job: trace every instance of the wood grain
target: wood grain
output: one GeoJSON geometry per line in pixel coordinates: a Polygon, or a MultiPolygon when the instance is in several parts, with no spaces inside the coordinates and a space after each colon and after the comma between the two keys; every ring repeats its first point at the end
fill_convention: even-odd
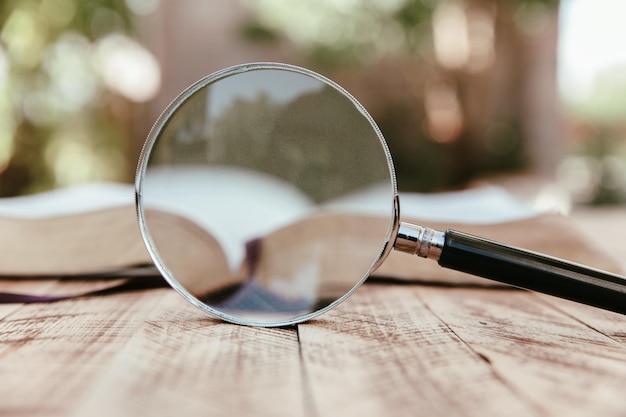
{"type": "Polygon", "coordinates": [[[239,415],[262,416],[305,416],[299,361],[299,348],[295,329],[270,329],[236,326],[217,321],[189,305],[177,295],[170,292],[152,312],[98,378],[89,395],[72,415],[79,416],[128,416],[147,415],[151,416],[194,415],[227,416],[239,415]]]}
{"type": "MultiPolygon", "coordinates": [[[[544,415],[559,416],[588,416],[592,415],[613,416],[623,416],[626,411],[626,403],[621,398],[622,387],[620,382],[626,378],[626,349],[622,344],[593,328],[537,299],[537,294],[524,291],[475,291],[460,289],[451,289],[445,293],[429,288],[420,288],[422,297],[435,314],[443,320],[455,334],[464,340],[471,349],[488,361],[499,378],[516,390],[519,397],[528,401],[544,415]]],[[[626,318],[614,315],[622,324],[626,327],[626,318]]]]}
{"type": "Polygon", "coordinates": [[[358,290],[351,298],[339,307],[313,322],[299,326],[304,366],[318,415],[362,416],[367,415],[403,416],[410,415],[445,416],[472,416],[501,415],[532,416],[538,414],[524,399],[520,399],[510,387],[502,381],[485,360],[449,329],[447,324],[438,318],[420,298],[417,286],[366,285],[358,290]]]}
{"type": "Polygon", "coordinates": [[[22,306],[9,313],[0,322],[0,415],[63,416],[76,405],[76,401],[89,391],[90,384],[106,367],[110,360],[132,335],[159,298],[157,291],[131,293],[109,298],[94,298],[46,304],[35,304],[22,306]]]}
{"type": "MultiPolygon", "coordinates": [[[[341,305],[316,319],[293,328],[251,328],[217,322],[188,304],[172,290],[164,289],[85,298],[48,304],[0,304],[0,416],[228,416],[462,416],[499,417],[626,416],[626,402],[621,392],[626,376],[626,317],[535,293],[511,289],[437,285],[415,282],[408,284],[365,284],[341,305]]],[[[22,281],[0,281],[0,290],[46,294],[63,294],[94,289],[96,282],[22,281]]]]}
{"type": "MultiPolygon", "coordinates": [[[[250,328],[217,322],[189,305],[171,290],[164,289],[41,305],[18,306],[0,321],[0,415],[57,416],[142,415],[161,416],[174,415],[361,416],[427,415],[492,416],[546,416],[623,415],[625,405],[620,395],[621,383],[626,377],[626,352],[623,329],[626,325],[624,317],[562,301],[552,302],[528,291],[368,284],[335,310],[297,328],[277,329],[250,328]]],[[[66,285],[59,284],[59,291],[67,291],[66,285]]]]}
{"type": "Polygon", "coordinates": [[[566,300],[564,300],[540,294],[536,294],[538,300],[544,303],[588,327],[614,340],[626,345],[626,323],[623,315],[580,304],[566,300]]]}
{"type": "MultiPolygon", "coordinates": [[[[14,281],[8,280],[0,282],[0,291],[4,292],[21,293],[31,294],[35,295],[50,294],[58,283],[54,280],[43,282],[40,280],[24,280],[14,281]]],[[[0,304],[0,320],[1,320],[12,312],[20,308],[21,304],[0,304]]]]}

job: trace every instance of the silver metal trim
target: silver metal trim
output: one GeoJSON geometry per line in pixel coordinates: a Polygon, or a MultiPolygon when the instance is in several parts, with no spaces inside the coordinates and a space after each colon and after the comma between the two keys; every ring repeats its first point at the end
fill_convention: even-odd
{"type": "Polygon", "coordinates": [[[394,243],[396,241],[400,226],[400,205],[398,193],[394,191],[393,208],[392,213],[392,217],[390,225],[390,229],[388,233],[388,237],[378,258],[375,262],[370,269],[369,274],[370,275],[380,267],[394,247],[393,241],[394,243]]]}
{"type": "Polygon", "coordinates": [[[288,64],[271,62],[259,62],[233,66],[213,73],[191,85],[177,96],[165,109],[158,118],[149,133],[140,155],[135,177],[135,189],[136,211],[140,231],[145,245],[155,265],[169,285],[193,305],[210,314],[232,323],[255,326],[272,327],[291,325],[309,320],[333,308],[346,299],[380,266],[391,251],[399,228],[399,204],[397,190],[397,184],[393,162],[388,146],[379,128],[367,110],[345,89],[333,81],[313,71],[300,67],[288,64]],[[295,317],[289,320],[273,322],[257,322],[243,319],[225,314],[201,302],[180,285],[163,263],[154,245],[145,220],[143,194],[142,196],[144,178],[152,148],[172,115],[187,99],[197,91],[221,79],[238,73],[266,69],[279,69],[307,75],[324,83],[335,89],[348,98],[370,123],[379,139],[387,160],[393,194],[392,211],[388,230],[381,247],[378,257],[372,261],[372,265],[365,275],[343,296],[334,302],[323,308],[306,315],[295,317]]]}
{"type": "Polygon", "coordinates": [[[436,230],[405,222],[401,222],[394,245],[394,249],[424,258],[436,260],[440,258],[443,247],[445,243],[445,234],[436,230]]]}

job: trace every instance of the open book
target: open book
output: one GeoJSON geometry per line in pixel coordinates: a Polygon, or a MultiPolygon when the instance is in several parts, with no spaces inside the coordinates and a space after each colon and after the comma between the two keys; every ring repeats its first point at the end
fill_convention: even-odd
{"type": "MultiPolygon", "coordinates": [[[[126,184],[100,184],[83,185],[37,195],[4,199],[0,201],[0,276],[11,277],[52,277],[112,271],[152,263],[140,236],[135,212],[133,186],[126,184]]],[[[620,272],[614,261],[590,245],[566,217],[554,214],[535,214],[501,189],[488,187],[464,191],[431,195],[401,194],[402,220],[442,230],[451,228],[610,271],[620,272]]],[[[193,263],[211,268],[232,268],[233,261],[228,259],[219,239],[197,228],[197,222],[179,218],[175,223],[166,219],[177,214],[162,211],[153,218],[163,217],[165,226],[161,229],[173,242],[182,239],[197,239],[197,252],[184,251],[179,254],[181,263],[193,263]]],[[[483,279],[441,268],[436,263],[393,252],[373,276],[400,280],[474,284],[492,283],[483,279]]],[[[362,233],[363,243],[367,243],[369,226],[377,222],[388,223],[387,215],[373,210],[349,214],[354,233],[362,233]]],[[[289,245],[301,223],[295,222],[269,233],[262,238],[277,245],[289,245]]],[[[251,210],[246,223],[263,222],[264,210],[251,210]]],[[[332,220],[316,217],[320,232],[332,227],[332,220]]],[[[336,264],[346,268],[346,259],[337,259],[336,264]]],[[[358,248],[350,248],[350,256],[358,256],[358,248]]]]}

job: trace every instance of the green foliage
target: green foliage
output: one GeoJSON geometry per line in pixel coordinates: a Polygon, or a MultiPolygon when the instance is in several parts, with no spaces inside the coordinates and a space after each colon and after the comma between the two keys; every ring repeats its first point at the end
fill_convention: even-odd
{"type": "Polygon", "coordinates": [[[98,73],[94,56],[94,45],[104,36],[111,33],[132,34],[132,18],[124,0],[5,0],[0,5],[0,197],[40,191],[85,180],[124,179],[127,171],[124,159],[126,137],[113,112],[112,101],[114,97],[107,89],[98,73]]]}
{"type": "Polygon", "coordinates": [[[405,30],[411,30],[429,22],[437,2],[433,1],[419,0],[408,0],[403,3],[401,7],[392,14],[393,19],[397,21],[405,30]]]}
{"type": "Polygon", "coordinates": [[[241,36],[245,39],[256,42],[269,42],[269,43],[277,41],[280,39],[279,33],[274,29],[264,24],[253,19],[244,22],[244,23],[241,27],[240,31],[241,36]]]}
{"type": "Polygon", "coordinates": [[[115,30],[123,32],[132,32],[132,21],[131,16],[126,6],[125,0],[4,0],[0,6],[0,25],[4,26],[8,18],[21,11],[26,11],[34,19],[43,26],[46,33],[46,39],[48,43],[61,33],[71,30],[76,31],[94,40],[106,33],[115,30]]]}
{"type": "Polygon", "coordinates": [[[590,174],[595,177],[594,186],[590,192],[588,198],[582,202],[592,205],[609,205],[626,203],[626,149],[622,143],[621,145],[617,135],[612,129],[600,127],[596,129],[593,137],[582,145],[575,153],[587,158],[590,174]]]}
{"type": "MultiPolygon", "coordinates": [[[[328,74],[339,68],[359,71],[382,59],[400,65],[410,61],[410,71],[405,71],[407,89],[394,97],[386,93],[377,104],[374,116],[391,148],[400,187],[407,190],[431,191],[460,186],[477,175],[523,168],[526,163],[523,132],[515,105],[505,114],[497,113],[492,120],[469,120],[476,111],[463,107],[463,83],[471,82],[473,74],[462,68],[450,70],[440,67],[434,54],[434,42],[433,19],[439,7],[448,3],[480,8],[488,16],[516,23],[512,29],[530,34],[538,28],[547,10],[558,7],[558,0],[503,0],[465,1],[441,0],[339,1],[325,0],[293,3],[287,0],[261,0],[249,3],[256,14],[256,25],[263,28],[260,39],[287,40],[294,45],[299,54],[309,65],[328,74]],[[456,138],[446,143],[433,139],[426,126],[425,87],[428,81],[443,79],[456,92],[464,125],[456,138]],[[485,126],[482,132],[476,126],[485,126]]],[[[249,39],[255,40],[254,32],[248,32],[249,39]]],[[[374,90],[380,86],[368,85],[367,89],[374,90]]],[[[486,25],[483,19],[478,25],[486,25]]]]}
{"type": "Polygon", "coordinates": [[[599,74],[594,85],[592,90],[585,97],[571,97],[566,90],[564,93],[564,103],[566,111],[571,115],[577,118],[594,124],[607,125],[620,125],[626,118],[626,65],[621,64],[606,70],[599,74]]]}
{"type": "MultiPolygon", "coordinates": [[[[432,17],[436,8],[447,0],[343,1],[323,0],[294,2],[286,0],[260,0],[249,2],[249,6],[255,13],[254,17],[247,21],[242,28],[242,36],[251,41],[277,41],[285,37],[295,44],[306,59],[315,67],[333,68],[367,63],[380,54],[413,54],[421,50],[423,41],[429,41],[432,17]]],[[[558,7],[559,0],[493,0],[484,2],[484,6],[497,8],[498,3],[512,3],[514,9],[532,8],[536,6],[547,8],[558,7]]]]}

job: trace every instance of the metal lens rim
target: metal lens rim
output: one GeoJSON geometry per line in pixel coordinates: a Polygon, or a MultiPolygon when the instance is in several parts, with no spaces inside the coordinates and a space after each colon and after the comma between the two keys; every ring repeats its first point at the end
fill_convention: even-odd
{"type": "Polygon", "coordinates": [[[335,307],[351,295],[380,265],[388,255],[391,250],[399,229],[399,209],[396,178],[392,158],[386,142],[380,130],[371,116],[361,104],[347,91],[342,87],[326,77],[308,69],[290,64],[269,62],[259,62],[238,65],[226,68],[211,74],[201,79],[184,90],[167,106],[157,119],[149,133],[140,155],[135,176],[135,190],[136,212],[142,238],[150,256],[155,265],[169,285],[193,305],[206,312],[225,321],[237,324],[267,327],[275,327],[291,325],[303,322],[315,317],[335,307]],[[176,279],[161,260],[151,238],[145,217],[143,195],[143,184],[151,152],[161,133],[174,113],[194,94],[208,85],[212,84],[224,78],[256,70],[279,70],[298,73],[311,77],[333,88],[348,98],[355,107],[369,122],[377,136],[387,159],[393,195],[392,209],[390,223],[383,247],[366,274],[344,295],[330,304],[320,309],[307,314],[286,320],[271,322],[248,320],[226,314],[203,303],[186,290],[176,279]]]}

